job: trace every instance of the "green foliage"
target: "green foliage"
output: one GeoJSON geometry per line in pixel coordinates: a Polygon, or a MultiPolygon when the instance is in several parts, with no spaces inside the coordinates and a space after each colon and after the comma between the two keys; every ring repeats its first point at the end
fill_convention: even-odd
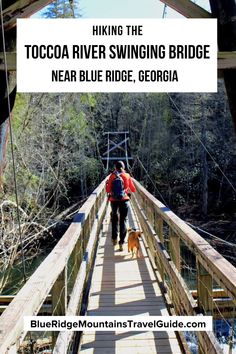
{"type": "Polygon", "coordinates": [[[14,115],[12,123],[13,128],[16,133],[21,130],[22,126],[22,121],[23,123],[24,118],[27,114],[28,104],[28,97],[25,95],[21,93],[17,93],[14,108],[14,115]]]}
{"type": "Polygon", "coordinates": [[[87,93],[86,94],[82,94],[81,97],[81,103],[84,104],[88,104],[90,108],[94,108],[96,105],[96,99],[94,95],[95,94],[87,93]]]}
{"type": "Polygon", "coordinates": [[[74,15],[79,18],[79,14],[78,1],[74,0],[72,4],[70,4],[69,0],[54,0],[53,2],[46,7],[42,15],[43,17],[48,18],[67,18],[74,17],[74,15]]]}

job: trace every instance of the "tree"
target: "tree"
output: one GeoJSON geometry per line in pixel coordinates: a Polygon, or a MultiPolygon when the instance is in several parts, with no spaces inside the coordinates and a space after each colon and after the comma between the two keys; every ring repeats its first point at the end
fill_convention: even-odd
{"type": "Polygon", "coordinates": [[[78,17],[80,16],[79,11],[79,7],[78,0],[55,0],[45,8],[44,12],[42,14],[43,17],[48,18],[63,18],[78,17]]]}

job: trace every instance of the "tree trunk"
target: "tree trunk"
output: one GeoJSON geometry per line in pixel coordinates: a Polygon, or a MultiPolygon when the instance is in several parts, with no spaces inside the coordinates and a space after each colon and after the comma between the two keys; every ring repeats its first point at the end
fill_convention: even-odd
{"type": "Polygon", "coordinates": [[[202,143],[201,148],[201,163],[202,177],[201,175],[202,183],[202,212],[206,217],[208,210],[208,166],[207,161],[206,152],[205,148],[207,139],[206,136],[206,116],[204,110],[203,101],[201,105],[202,109],[201,128],[201,139],[202,143]]]}
{"type": "MultiPolygon", "coordinates": [[[[220,51],[236,51],[236,23],[235,19],[236,15],[236,4],[235,0],[210,0],[212,15],[218,19],[218,45],[220,51]]],[[[234,123],[235,131],[236,132],[236,69],[225,69],[223,72],[226,90],[228,95],[229,105],[232,117],[234,123]]]]}
{"type": "MultiPolygon", "coordinates": [[[[8,72],[6,77],[6,71],[1,71],[0,74],[0,188],[3,186],[1,181],[3,172],[6,164],[5,161],[5,157],[7,145],[9,128],[9,109],[11,113],[15,101],[16,91],[16,72],[8,72]],[[7,97],[9,93],[9,98],[7,97]]],[[[5,43],[3,43],[2,32],[0,29],[0,52],[4,52],[4,49],[9,52],[16,51],[16,34],[15,29],[13,29],[5,34],[5,43]]],[[[1,26],[1,20],[0,18],[0,28],[1,26]]]]}

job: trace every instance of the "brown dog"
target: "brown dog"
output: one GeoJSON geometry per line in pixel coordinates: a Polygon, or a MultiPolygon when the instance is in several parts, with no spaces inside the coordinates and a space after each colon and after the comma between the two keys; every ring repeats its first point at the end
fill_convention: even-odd
{"type": "Polygon", "coordinates": [[[140,247],[139,238],[141,238],[141,231],[136,231],[130,228],[128,230],[128,252],[132,251],[132,258],[134,254],[134,249],[136,249],[136,256],[139,257],[140,257],[140,247]]]}

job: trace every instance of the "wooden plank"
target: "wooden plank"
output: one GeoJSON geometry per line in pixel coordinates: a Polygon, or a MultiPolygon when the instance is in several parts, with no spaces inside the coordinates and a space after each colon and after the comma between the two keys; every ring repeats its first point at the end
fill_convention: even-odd
{"type": "Polygon", "coordinates": [[[112,307],[116,306],[121,307],[148,307],[152,308],[153,306],[158,308],[159,307],[163,307],[163,298],[159,296],[159,300],[154,297],[150,298],[146,298],[142,300],[137,296],[137,298],[116,298],[114,302],[114,300],[113,296],[108,297],[110,298],[103,298],[102,296],[102,300],[98,298],[94,300],[90,298],[90,301],[88,309],[91,310],[98,308],[100,307],[98,306],[103,306],[104,308],[108,307],[112,307]]]}
{"type": "Polygon", "coordinates": [[[198,332],[198,337],[200,349],[203,354],[207,353],[208,354],[223,354],[223,350],[221,348],[219,343],[214,335],[214,333],[212,332],[198,332]]]}
{"type": "MultiPolygon", "coordinates": [[[[138,315],[142,314],[159,315],[168,315],[168,312],[155,277],[142,240],[140,242],[141,250],[145,258],[141,259],[137,258],[133,259],[127,254],[127,249],[117,254],[110,242],[110,236],[105,234],[100,240],[92,280],[92,284],[89,296],[89,302],[87,314],[93,316],[101,315],[105,316],[122,315],[138,315]]],[[[132,333],[122,331],[119,336],[116,330],[116,334],[112,333],[98,332],[92,334],[86,332],[83,336],[83,343],[80,352],[85,353],[89,350],[99,352],[101,348],[103,354],[107,350],[114,352],[113,346],[118,354],[125,348],[126,352],[135,349],[135,353],[139,353],[145,342],[145,354],[149,348],[161,353],[169,352],[180,353],[180,349],[174,331],[170,334],[165,332],[150,332],[132,333]],[[169,351],[172,345],[173,350],[169,351]]],[[[111,230],[111,225],[106,225],[110,228],[106,231],[109,234],[111,230]]],[[[135,217],[132,212],[130,217],[135,217]]]]}
{"type": "MultiPolygon", "coordinates": [[[[9,305],[9,303],[17,296],[15,295],[0,295],[0,303],[9,305]]],[[[51,301],[51,295],[48,295],[45,300],[46,303],[46,301],[49,302],[51,301]]]]}
{"type": "MultiPolygon", "coordinates": [[[[213,289],[212,291],[212,295],[214,299],[221,298],[228,298],[228,297],[224,289],[213,289]]],[[[192,294],[194,298],[197,298],[198,294],[197,295],[197,290],[191,290],[191,294],[192,294]]]]}
{"type": "Polygon", "coordinates": [[[164,306],[165,306],[163,302],[163,306],[154,308],[153,306],[152,308],[143,306],[144,307],[137,308],[131,307],[133,306],[127,307],[100,308],[98,309],[89,310],[87,314],[89,316],[135,316],[139,315],[154,316],[167,316],[169,315],[168,311],[164,306]]]}
{"type": "Polygon", "coordinates": [[[177,343],[175,331],[168,332],[164,331],[135,331],[124,329],[123,330],[107,331],[86,332],[81,341],[85,344],[93,342],[97,340],[101,343],[99,344],[101,345],[105,344],[101,342],[107,341],[120,341],[129,345],[127,342],[133,341],[148,340],[160,340],[160,344],[163,345],[169,344],[168,341],[170,338],[173,339],[173,343],[177,343]]]}
{"type": "Polygon", "coordinates": [[[84,350],[93,348],[97,354],[97,350],[102,349],[106,349],[110,350],[110,354],[115,349],[117,353],[123,352],[124,349],[129,352],[134,353],[149,353],[151,349],[156,353],[169,353],[167,354],[174,353],[176,354],[181,353],[178,343],[174,339],[168,340],[164,340],[158,339],[160,340],[151,339],[153,340],[136,340],[124,341],[120,340],[116,342],[110,341],[103,342],[99,341],[92,343],[83,344],[81,352],[84,353],[84,350]]]}
{"type": "Polygon", "coordinates": [[[170,338],[176,339],[176,335],[174,331],[152,331],[154,332],[148,331],[147,332],[141,331],[137,331],[123,330],[121,331],[117,330],[113,332],[101,331],[86,332],[86,340],[91,342],[95,340],[95,339],[99,341],[112,340],[110,341],[118,340],[129,341],[133,339],[143,339],[141,340],[150,339],[172,339],[170,338]]]}
{"type": "Polygon", "coordinates": [[[218,52],[218,69],[235,69],[236,67],[236,52],[234,51],[230,51],[232,52],[218,52]]]}
{"type": "Polygon", "coordinates": [[[124,286],[116,288],[112,285],[108,284],[104,284],[103,286],[100,284],[95,284],[93,287],[93,294],[100,294],[101,292],[105,294],[111,294],[109,293],[115,294],[123,288],[128,289],[131,291],[136,292],[140,291],[141,295],[144,291],[146,293],[144,294],[153,293],[155,291],[153,286],[148,286],[150,285],[146,284],[140,286],[136,284],[129,284],[129,286],[126,286],[124,283],[124,286]],[[137,289],[141,289],[142,290],[137,290],[137,289]]]}
{"type": "Polygon", "coordinates": [[[176,336],[175,332],[171,332],[157,331],[152,332],[148,331],[149,332],[140,331],[142,332],[126,331],[117,331],[116,329],[115,333],[113,332],[105,332],[101,331],[93,332],[86,332],[86,333],[83,337],[83,342],[84,342],[90,343],[96,341],[104,342],[108,340],[109,341],[116,341],[121,340],[127,342],[127,341],[140,340],[151,340],[155,339],[158,340],[162,339],[169,340],[176,340],[176,336]]]}
{"type": "Polygon", "coordinates": [[[140,296],[149,294],[153,294],[158,296],[160,293],[160,289],[158,285],[156,284],[150,284],[150,286],[147,282],[146,284],[139,284],[129,285],[129,287],[125,286],[117,288],[116,288],[112,285],[107,284],[103,286],[101,284],[97,284],[93,285],[93,288],[91,292],[91,296],[101,294],[101,293],[105,295],[108,294],[112,294],[116,296],[127,291],[131,292],[135,292],[136,294],[140,294],[140,296]]]}
{"type": "Polygon", "coordinates": [[[155,338],[148,339],[142,340],[144,339],[123,340],[119,340],[115,342],[110,340],[111,341],[107,340],[105,342],[101,341],[95,341],[91,343],[90,344],[90,339],[85,336],[83,342],[83,348],[88,348],[92,346],[94,348],[110,348],[114,347],[114,343],[116,348],[120,348],[124,347],[129,348],[146,347],[156,347],[158,352],[162,353],[162,349],[166,350],[168,347],[169,353],[175,353],[175,350],[179,351],[179,346],[177,340],[173,338],[169,341],[169,339],[161,339],[155,340],[155,338]]]}
{"type": "MultiPolygon", "coordinates": [[[[120,348],[116,348],[114,344],[114,348],[105,348],[107,347],[101,348],[95,348],[97,349],[91,348],[82,348],[79,353],[86,354],[111,354],[111,350],[113,354],[127,354],[127,348],[124,347],[120,348]]],[[[163,347],[161,352],[159,349],[157,353],[156,346],[148,347],[145,344],[143,347],[141,346],[135,348],[129,347],[128,352],[130,354],[171,354],[169,350],[169,348],[163,347]]],[[[176,348],[174,352],[174,354],[182,354],[181,350],[176,348]]]]}
{"type": "Polygon", "coordinates": [[[159,0],[181,14],[185,17],[190,18],[210,18],[212,17],[211,13],[210,13],[198,5],[189,0],[177,0],[179,1],[173,0],[159,0]]]}
{"type": "Polygon", "coordinates": [[[148,299],[157,299],[158,296],[161,296],[161,291],[154,291],[146,292],[146,288],[144,291],[143,287],[140,291],[137,291],[137,287],[134,292],[133,290],[132,293],[129,288],[127,288],[122,291],[117,291],[114,293],[101,293],[99,294],[95,293],[91,293],[90,298],[91,302],[94,299],[98,299],[102,300],[107,301],[111,298],[111,294],[113,299],[120,301],[127,299],[132,300],[139,299],[137,300],[148,299]]]}
{"type": "MultiPolygon", "coordinates": [[[[0,303],[2,303],[2,305],[0,305],[0,315],[6,310],[10,303],[14,298],[16,296],[12,295],[7,295],[1,296],[0,294],[0,303]]],[[[52,311],[51,299],[51,295],[49,295],[42,306],[39,311],[39,314],[46,314],[51,315],[52,311]]]]}
{"type": "MultiPolygon", "coordinates": [[[[225,59],[218,59],[218,68],[219,70],[236,69],[236,62],[235,58],[227,58],[225,59]]],[[[222,77],[221,73],[219,76],[222,77]]]]}
{"type": "MultiPolygon", "coordinates": [[[[7,52],[6,54],[7,70],[10,71],[16,71],[16,53],[14,52],[7,52]]],[[[5,71],[5,58],[4,53],[0,52],[0,71],[5,71]]]]}
{"type": "MultiPolygon", "coordinates": [[[[130,283],[136,282],[140,282],[152,280],[153,280],[154,282],[155,278],[154,274],[151,274],[151,278],[152,277],[150,280],[150,275],[148,272],[140,274],[136,272],[128,272],[124,273],[120,272],[117,272],[116,275],[115,283],[124,282],[130,283]]],[[[96,282],[104,281],[106,282],[113,281],[114,277],[114,273],[115,272],[111,271],[106,272],[106,279],[102,279],[104,278],[104,272],[102,269],[101,271],[97,271],[95,272],[96,276],[96,282]]]]}
{"type": "MultiPolygon", "coordinates": [[[[148,273],[149,267],[147,262],[148,258],[146,257],[134,257],[128,252],[127,245],[125,242],[123,251],[113,250],[113,254],[109,254],[104,258],[100,250],[98,251],[96,259],[99,263],[95,265],[95,272],[99,275],[105,268],[109,274],[117,271],[120,269],[125,270],[127,266],[130,266],[130,274],[137,274],[140,278],[142,273],[148,273]],[[139,267],[136,266],[137,260],[138,260],[139,267]],[[115,257],[115,262],[114,260],[115,257]]],[[[142,248],[141,251],[142,253],[142,248]]]]}
{"type": "MultiPolygon", "coordinates": [[[[123,278],[121,274],[118,275],[120,276],[117,276],[116,280],[113,280],[113,276],[112,272],[108,272],[106,275],[106,279],[104,279],[103,272],[97,277],[97,278],[95,282],[100,283],[100,281],[103,281],[104,285],[110,283],[114,285],[122,286],[122,284],[135,285],[133,284],[145,283],[150,281],[150,277],[148,273],[142,274],[142,278],[137,274],[133,273],[124,275],[123,278]]],[[[155,281],[155,279],[151,279],[154,281],[155,281]]],[[[154,277],[154,275],[151,276],[154,277]]]]}
{"type": "MultiPolygon", "coordinates": [[[[224,289],[212,289],[212,295],[213,299],[212,306],[213,315],[214,319],[222,319],[222,314],[224,318],[235,318],[236,316],[236,309],[234,301],[232,301],[232,299],[228,297],[224,289]]],[[[198,294],[197,290],[193,290],[195,291],[191,291],[192,294],[195,300],[198,298],[198,294]]]]}

